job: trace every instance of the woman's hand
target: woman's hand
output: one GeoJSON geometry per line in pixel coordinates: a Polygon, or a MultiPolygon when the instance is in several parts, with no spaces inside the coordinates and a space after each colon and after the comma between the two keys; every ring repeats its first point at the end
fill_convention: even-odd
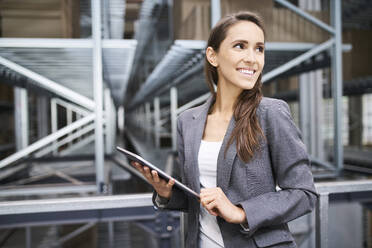
{"type": "Polygon", "coordinates": [[[170,182],[167,182],[163,179],[160,178],[157,172],[158,171],[153,170],[149,171],[151,170],[146,166],[143,166],[140,164],[136,162],[131,162],[131,163],[147,180],[154,188],[158,194],[160,196],[164,198],[170,199],[171,197],[172,192],[172,188],[176,180],[172,179],[168,181],[170,182]]]}
{"type": "Polygon", "coordinates": [[[219,216],[224,219],[228,222],[238,224],[246,222],[246,215],[243,209],[231,203],[224,193],[221,188],[217,187],[218,188],[205,188],[201,189],[200,197],[200,201],[202,205],[210,214],[215,216],[219,216]]]}

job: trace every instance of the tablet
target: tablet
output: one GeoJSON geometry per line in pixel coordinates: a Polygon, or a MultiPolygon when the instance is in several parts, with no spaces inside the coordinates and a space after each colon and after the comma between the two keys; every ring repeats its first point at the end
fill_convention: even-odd
{"type": "Polygon", "coordinates": [[[200,196],[194,191],[179,181],[173,178],[157,167],[144,159],[140,156],[125,149],[120,147],[116,147],[118,151],[119,151],[125,154],[129,161],[134,161],[140,163],[141,165],[149,167],[152,170],[154,170],[158,172],[159,177],[167,181],[171,180],[169,179],[174,179],[175,181],[174,187],[175,186],[182,190],[186,193],[197,198],[198,199],[200,199],[200,196]]]}

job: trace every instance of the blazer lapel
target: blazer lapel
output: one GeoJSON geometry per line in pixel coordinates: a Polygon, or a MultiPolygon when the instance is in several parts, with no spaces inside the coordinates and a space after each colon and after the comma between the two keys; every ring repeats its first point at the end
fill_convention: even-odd
{"type": "Polygon", "coordinates": [[[191,127],[193,131],[189,132],[192,134],[189,141],[190,142],[186,142],[191,145],[191,150],[190,148],[191,154],[188,155],[191,159],[189,166],[192,168],[186,168],[186,173],[190,173],[189,177],[188,177],[195,191],[198,193],[200,192],[200,182],[199,178],[200,176],[199,172],[198,155],[202,138],[204,131],[205,126],[209,108],[213,101],[213,97],[210,97],[201,107],[200,109],[193,114],[193,122],[191,127]]]}
{"type": "Polygon", "coordinates": [[[233,116],[232,116],[224,137],[218,157],[217,166],[217,186],[219,187],[226,193],[231,174],[232,167],[237,153],[236,148],[236,144],[235,139],[233,142],[228,148],[226,152],[226,157],[225,154],[225,150],[228,142],[230,138],[232,132],[235,126],[235,120],[233,116]]]}

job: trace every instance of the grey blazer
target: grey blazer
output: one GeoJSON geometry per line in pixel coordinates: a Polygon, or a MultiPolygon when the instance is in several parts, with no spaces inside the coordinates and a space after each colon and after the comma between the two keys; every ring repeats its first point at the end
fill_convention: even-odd
{"type": "MultiPolygon", "coordinates": [[[[263,97],[257,110],[257,114],[266,139],[261,145],[261,150],[247,163],[241,161],[237,155],[235,141],[228,149],[225,158],[224,151],[235,124],[234,118],[232,118],[227,129],[218,157],[217,166],[217,187],[221,188],[231,202],[242,207],[246,214],[249,231],[244,231],[240,225],[229,223],[217,216],[217,221],[221,231],[224,243],[226,248],[247,247],[296,247],[292,236],[288,229],[287,222],[312,211],[316,203],[317,195],[314,185],[307,152],[305,147],[301,140],[300,134],[291,117],[288,105],[284,101],[263,97]],[[277,190],[276,186],[279,186],[281,190],[277,190]]],[[[211,96],[203,105],[185,111],[178,117],[178,150],[181,181],[198,193],[200,189],[198,161],[198,153],[208,113],[209,108],[213,101],[211,96]]],[[[193,197],[186,195],[174,186],[171,199],[165,206],[166,209],[188,211],[186,247],[197,247],[199,230],[199,219],[200,203],[193,197]]],[[[154,193],[153,201],[156,206],[158,205],[155,201],[156,193],[154,193]]]]}

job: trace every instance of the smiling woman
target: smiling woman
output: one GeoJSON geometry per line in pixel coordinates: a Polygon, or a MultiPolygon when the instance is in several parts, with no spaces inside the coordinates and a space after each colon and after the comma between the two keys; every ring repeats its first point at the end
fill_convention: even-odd
{"type": "MultiPolygon", "coordinates": [[[[263,135],[255,112],[262,98],[261,87],[261,77],[264,64],[264,50],[265,38],[264,25],[262,19],[256,14],[248,12],[242,12],[235,15],[237,17],[228,16],[221,20],[211,32],[206,51],[205,70],[208,84],[212,94],[215,94],[213,84],[217,85],[216,106],[227,105],[220,100],[230,103],[229,112],[227,118],[230,119],[233,111],[237,124],[229,141],[229,146],[236,139],[239,157],[246,162],[252,157],[255,150],[259,145],[259,140],[263,135]]],[[[207,127],[205,132],[208,133],[207,127]]]]}
{"type": "Polygon", "coordinates": [[[206,51],[206,57],[209,63],[216,68],[219,76],[218,82],[225,90],[233,90],[232,87],[234,87],[237,94],[240,94],[242,90],[249,90],[253,88],[264,66],[264,34],[262,29],[254,23],[247,21],[240,21],[232,26],[228,31],[226,37],[220,45],[220,47],[215,51],[212,46],[209,46],[206,51]]]}
{"type": "Polygon", "coordinates": [[[174,180],[165,181],[159,178],[157,173],[137,163],[133,164],[155,188],[153,199],[155,205],[161,208],[184,211],[188,212],[186,247],[250,247],[297,247],[288,228],[287,222],[312,211],[317,197],[309,164],[308,154],[301,140],[299,131],[293,122],[287,104],[282,101],[263,97],[261,91],[261,80],[264,63],[265,34],[262,21],[258,15],[250,12],[240,12],[221,19],[212,30],[206,47],[205,70],[207,82],[212,94],[205,104],[185,111],[179,116],[177,131],[178,153],[181,176],[180,180],[194,191],[200,194],[200,202],[173,186],[174,180]],[[277,191],[277,185],[281,190],[277,191]]]}

